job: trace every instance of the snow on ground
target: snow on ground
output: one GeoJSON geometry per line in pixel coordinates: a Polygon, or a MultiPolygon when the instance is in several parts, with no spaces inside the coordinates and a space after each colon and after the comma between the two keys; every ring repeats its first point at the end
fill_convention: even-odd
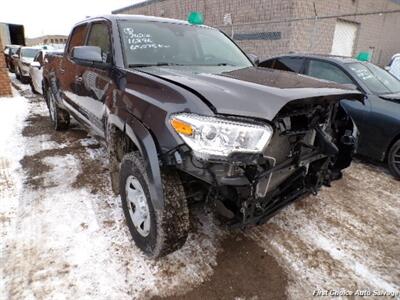
{"type": "MultiPolygon", "coordinates": [[[[283,299],[311,299],[314,290],[364,289],[392,292],[400,292],[400,185],[381,168],[356,161],[345,173],[344,179],[334,183],[331,188],[324,188],[318,196],[310,196],[286,208],[264,225],[246,230],[243,235],[231,234],[215,225],[212,218],[200,209],[193,212],[192,231],[186,244],[182,249],[159,261],[152,261],[143,256],[131,240],[123,215],[119,198],[111,194],[106,149],[74,122],[67,132],[55,132],[51,127],[43,99],[30,93],[28,86],[18,85],[25,97],[0,98],[0,299],[148,299],[154,296],[177,296],[190,292],[190,299],[205,299],[217,288],[221,299],[262,299],[260,290],[284,289],[275,293],[283,299]],[[267,271],[256,267],[267,263],[264,267],[283,274],[262,278],[267,271]]],[[[393,297],[365,297],[376,299],[393,299],[393,297]]]]}
{"type": "Polygon", "coordinates": [[[354,290],[384,291],[395,294],[400,298],[400,226],[400,186],[398,182],[380,170],[355,162],[350,170],[345,171],[345,179],[334,183],[332,188],[324,188],[318,196],[311,196],[289,207],[266,225],[255,228],[249,233],[260,245],[274,253],[281,265],[285,267],[290,279],[288,294],[292,299],[304,299],[304,294],[318,289],[325,290],[354,290]]]}
{"type": "MultiPolygon", "coordinates": [[[[131,240],[123,216],[119,198],[114,196],[110,190],[107,172],[97,175],[106,187],[94,194],[91,189],[79,185],[83,171],[82,160],[92,161],[101,160],[107,162],[106,151],[97,141],[89,136],[84,137],[77,143],[66,140],[62,143],[57,143],[59,139],[52,136],[51,130],[45,133],[37,122],[47,114],[44,102],[36,97],[0,99],[0,123],[1,129],[0,143],[1,175],[0,180],[1,216],[1,280],[0,299],[69,299],[75,297],[82,299],[137,299],[148,298],[154,295],[167,295],[186,286],[200,284],[212,271],[216,261],[219,232],[208,215],[200,214],[201,223],[181,250],[162,260],[155,262],[144,257],[131,240]],[[29,118],[23,123],[29,111],[29,118]],[[76,151],[80,146],[84,151],[76,151]]],[[[75,134],[84,134],[78,127],[75,134]]],[[[95,176],[91,172],[83,177],[95,176]]]]}
{"type": "MultiPolygon", "coordinates": [[[[4,256],[6,245],[5,240],[13,229],[15,222],[18,203],[18,195],[22,188],[22,174],[18,172],[19,165],[18,162],[24,155],[24,148],[23,139],[20,134],[23,126],[23,122],[28,112],[27,99],[19,96],[8,98],[0,98],[0,164],[0,255],[0,266],[4,266],[4,256]]],[[[5,290],[4,281],[0,279],[0,291],[5,290]]],[[[3,268],[0,267],[0,276],[3,277],[3,268]]]]}

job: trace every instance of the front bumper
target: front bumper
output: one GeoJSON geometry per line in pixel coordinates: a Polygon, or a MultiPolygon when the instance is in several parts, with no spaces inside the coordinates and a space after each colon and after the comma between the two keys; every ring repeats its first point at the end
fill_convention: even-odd
{"type": "Polygon", "coordinates": [[[273,160],[262,156],[250,155],[243,160],[238,160],[222,163],[214,163],[197,161],[190,153],[185,151],[184,147],[174,154],[180,163],[174,164],[177,168],[203,182],[208,185],[208,197],[212,197],[211,202],[216,200],[223,202],[226,206],[231,208],[234,216],[228,223],[233,226],[244,226],[263,223],[283,207],[303,195],[312,193],[316,194],[322,185],[330,185],[331,181],[341,177],[340,170],[329,169],[332,164],[331,156],[315,152],[304,155],[295,161],[289,160],[284,163],[275,165],[273,160]]]}
{"type": "MultiPolygon", "coordinates": [[[[275,125],[276,131],[264,153],[256,154],[235,154],[222,161],[206,161],[197,159],[185,144],[168,153],[167,164],[173,166],[203,183],[203,190],[207,191],[204,197],[208,203],[214,203],[221,202],[232,211],[233,216],[228,223],[232,225],[244,226],[263,223],[281,208],[303,195],[312,193],[316,194],[322,185],[329,186],[331,182],[342,177],[341,171],[350,165],[357,141],[357,130],[353,121],[341,111],[335,109],[334,114],[337,120],[331,127],[316,120],[311,128],[306,121],[302,123],[301,128],[287,128],[281,130],[275,125]]],[[[292,124],[298,123],[298,112],[292,120],[292,124]]],[[[275,121],[280,122],[282,118],[287,118],[287,114],[275,121]]],[[[329,110],[326,114],[331,114],[333,110],[329,110]]]]}

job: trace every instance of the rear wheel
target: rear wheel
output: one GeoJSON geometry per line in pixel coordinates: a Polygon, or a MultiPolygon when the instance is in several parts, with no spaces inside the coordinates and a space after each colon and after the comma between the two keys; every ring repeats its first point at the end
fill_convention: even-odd
{"type": "Polygon", "coordinates": [[[393,175],[396,179],[400,179],[400,140],[399,140],[393,144],[389,151],[388,160],[388,165],[389,169],[393,175]]]}
{"type": "Polygon", "coordinates": [[[170,170],[166,170],[162,171],[162,177],[164,196],[164,208],[160,211],[155,209],[153,204],[158,199],[152,199],[149,192],[150,187],[145,162],[138,152],[133,152],[124,156],[121,164],[120,177],[120,193],[124,212],[130,232],[137,246],[148,256],[155,258],[164,256],[182,247],[186,241],[189,229],[189,215],[185,193],[180,179],[176,171],[170,170]]]}
{"type": "Polygon", "coordinates": [[[70,116],[68,112],[58,107],[54,96],[51,90],[48,88],[46,92],[46,96],[48,103],[49,112],[50,118],[54,128],[58,131],[61,130],[65,130],[68,128],[70,121],[70,116]]]}

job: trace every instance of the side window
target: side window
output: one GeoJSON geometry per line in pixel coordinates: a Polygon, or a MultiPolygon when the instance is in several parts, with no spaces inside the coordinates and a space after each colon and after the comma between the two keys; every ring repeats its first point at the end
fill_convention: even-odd
{"type": "Polygon", "coordinates": [[[87,26],[88,25],[84,24],[74,28],[73,32],[72,32],[68,47],[68,54],[71,55],[71,50],[72,52],[73,47],[79,46],[83,46],[85,42],[85,39],[87,30],[87,26]]]}
{"type": "Polygon", "coordinates": [[[308,69],[307,75],[321,79],[332,81],[343,84],[354,84],[352,80],[340,69],[336,66],[330,63],[317,60],[310,60],[309,64],[308,69]]]}
{"type": "Polygon", "coordinates": [[[33,60],[35,62],[40,62],[41,52],[38,52],[35,56],[33,60]]]}
{"type": "Polygon", "coordinates": [[[104,23],[94,23],[91,27],[87,44],[89,46],[96,46],[101,48],[103,57],[103,62],[105,62],[110,63],[112,58],[111,53],[111,49],[110,36],[108,28],[106,24],[104,23]]]}
{"type": "Polygon", "coordinates": [[[259,67],[269,68],[273,68],[273,67],[275,60],[276,59],[272,59],[264,61],[259,64],[259,67]]]}
{"type": "Polygon", "coordinates": [[[294,57],[284,57],[282,58],[278,58],[273,65],[272,68],[280,70],[288,71],[298,73],[300,73],[304,63],[304,58],[294,57]]]}
{"type": "Polygon", "coordinates": [[[41,63],[39,64],[43,66],[44,64],[43,60],[44,54],[43,52],[39,52],[38,55],[38,62],[41,63]]]}

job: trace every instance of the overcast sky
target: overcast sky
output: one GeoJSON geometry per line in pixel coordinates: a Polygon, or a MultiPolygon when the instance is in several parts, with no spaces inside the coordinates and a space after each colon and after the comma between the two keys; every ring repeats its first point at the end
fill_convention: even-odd
{"type": "Polygon", "coordinates": [[[87,16],[92,16],[102,14],[110,14],[112,10],[118,9],[139,2],[143,2],[143,0],[52,0],[19,0],[15,1],[5,0],[1,0],[0,18],[0,22],[22,24],[25,26],[25,35],[30,38],[48,34],[68,34],[75,23],[83,19],[87,16]]]}

